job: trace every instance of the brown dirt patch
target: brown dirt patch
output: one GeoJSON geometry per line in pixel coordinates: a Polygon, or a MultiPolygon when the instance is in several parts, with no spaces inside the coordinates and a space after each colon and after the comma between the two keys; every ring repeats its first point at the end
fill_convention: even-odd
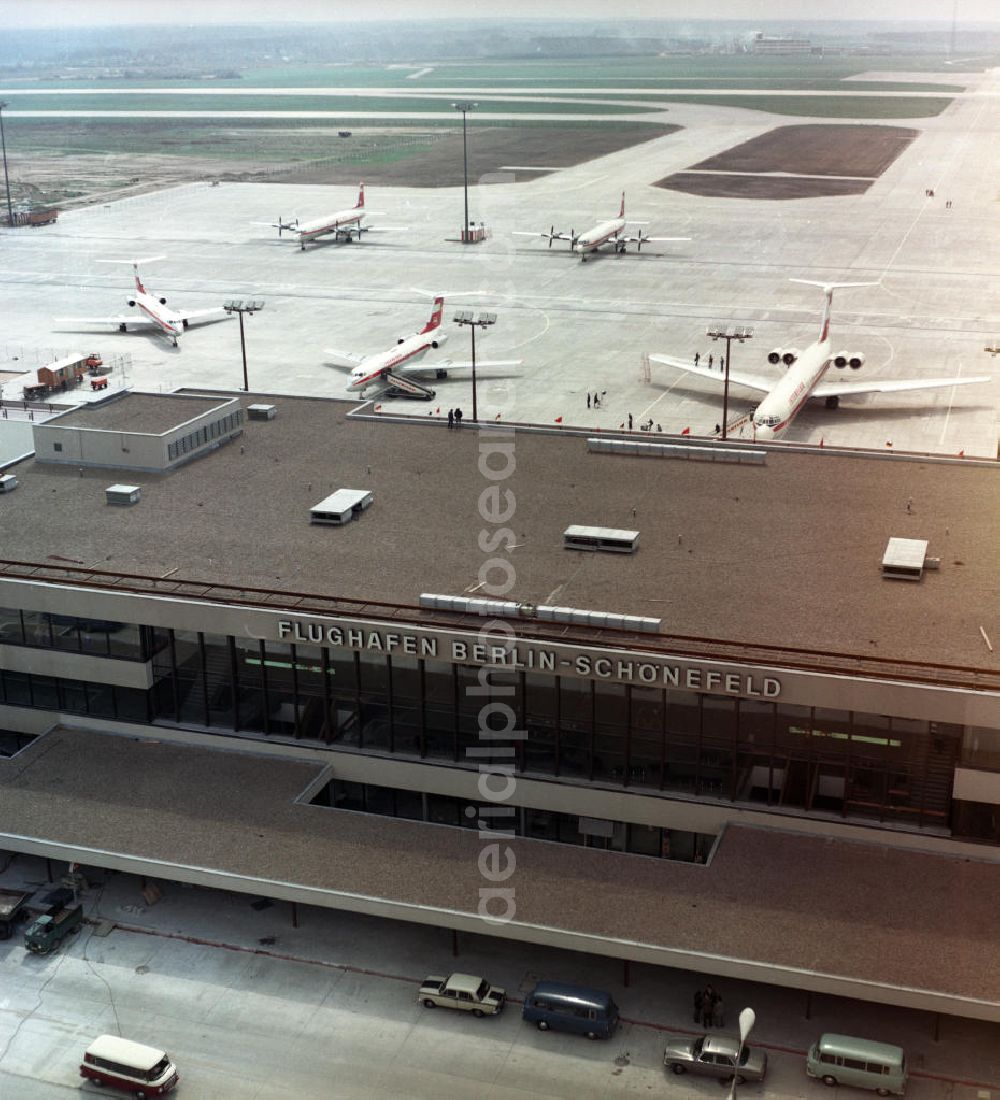
{"type": "MultiPolygon", "coordinates": [[[[468,168],[470,184],[501,171],[504,165],[527,166],[568,167],[676,132],[680,126],[621,123],[609,126],[595,124],[470,126],[468,130],[468,168]]],[[[367,183],[416,187],[455,187],[463,184],[463,146],[461,128],[427,136],[426,143],[390,153],[391,159],[382,159],[377,147],[349,162],[318,165],[267,174],[267,181],[339,185],[356,183],[361,170],[367,183]]],[[[546,172],[522,171],[513,173],[515,182],[536,179],[546,172]]],[[[356,140],[353,134],[344,144],[356,140]]]]}
{"type": "Polygon", "coordinates": [[[693,169],[756,173],[782,172],[815,175],[879,177],[920,133],[910,128],[893,126],[846,124],[807,124],[782,126],[695,165],[693,169]]]}
{"type": "Polygon", "coordinates": [[[825,179],[816,177],[784,177],[745,175],[719,175],[706,173],[686,172],[673,175],[657,182],[654,186],[705,197],[780,200],[863,194],[872,185],[870,180],[825,179]]]}

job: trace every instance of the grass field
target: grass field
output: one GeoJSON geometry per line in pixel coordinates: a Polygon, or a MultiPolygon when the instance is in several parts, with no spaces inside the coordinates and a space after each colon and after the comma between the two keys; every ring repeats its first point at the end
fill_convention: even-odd
{"type": "MultiPolygon", "coordinates": [[[[642,84],[650,89],[685,86],[806,89],[838,86],[838,82],[869,70],[940,73],[955,69],[977,71],[1000,64],[1000,58],[978,57],[968,63],[942,55],[878,55],[822,57],[755,57],[751,55],[690,54],[631,58],[609,57],[561,61],[547,60],[478,61],[471,63],[415,63],[409,66],[335,64],[302,66],[281,65],[242,69],[238,79],[182,79],[166,81],[162,78],[40,81],[45,85],[60,88],[170,86],[181,90],[192,87],[398,87],[409,89],[467,85],[488,85],[512,89],[521,86],[606,87],[642,84]],[[417,79],[409,79],[417,70],[431,69],[417,79]]],[[[877,85],[888,90],[958,90],[931,83],[914,85],[877,85]]],[[[0,88],[26,88],[38,85],[38,81],[0,79],[0,88]]]]}

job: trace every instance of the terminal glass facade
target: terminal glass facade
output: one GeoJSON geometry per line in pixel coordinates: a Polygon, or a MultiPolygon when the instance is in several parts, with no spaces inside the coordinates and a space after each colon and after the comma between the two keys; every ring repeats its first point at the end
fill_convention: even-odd
{"type": "Polygon", "coordinates": [[[510,706],[524,735],[512,738],[517,773],[566,782],[827,814],[943,830],[954,828],[951,791],[965,731],[961,726],[859,712],[572,677],[534,670],[490,670],[482,680],[480,668],[437,660],[81,619],[35,612],[0,610],[0,644],[61,649],[130,661],[151,661],[154,685],[150,691],[0,669],[0,703],[101,717],[259,735],[475,768],[467,750],[481,745],[480,714],[488,701],[510,706]]]}

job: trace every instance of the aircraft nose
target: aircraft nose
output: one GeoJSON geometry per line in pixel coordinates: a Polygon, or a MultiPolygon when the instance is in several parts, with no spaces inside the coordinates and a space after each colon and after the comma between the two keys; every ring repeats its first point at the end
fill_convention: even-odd
{"type": "Polygon", "coordinates": [[[757,440],[764,441],[772,440],[775,438],[774,431],[772,428],[766,425],[755,425],[754,435],[757,440]]]}

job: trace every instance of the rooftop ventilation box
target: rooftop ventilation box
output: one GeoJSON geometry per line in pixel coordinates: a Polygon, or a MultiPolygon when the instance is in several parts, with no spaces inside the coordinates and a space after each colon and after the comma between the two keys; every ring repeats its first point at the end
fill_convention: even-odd
{"type": "Polygon", "coordinates": [[[116,484],[106,488],[105,492],[106,498],[106,503],[110,505],[127,506],[133,505],[139,501],[141,494],[141,487],[120,484],[116,484]]]}
{"type": "Polygon", "coordinates": [[[248,419],[265,421],[274,419],[276,415],[276,406],[265,404],[251,404],[246,407],[246,412],[248,419]]]}
{"type": "Polygon", "coordinates": [[[937,559],[927,559],[928,540],[891,537],[888,541],[882,561],[882,574],[884,578],[917,581],[921,579],[924,568],[935,568],[938,564],[937,559]]]}
{"type": "Polygon", "coordinates": [[[6,493],[11,492],[17,488],[19,483],[16,475],[10,474],[0,475],[0,493],[6,493]]]}
{"type": "Polygon", "coordinates": [[[333,525],[344,525],[370,507],[374,500],[374,492],[363,490],[340,489],[310,509],[310,520],[312,524],[333,525]]]}
{"type": "Polygon", "coordinates": [[[639,541],[639,532],[578,525],[570,525],[564,532],[564,549],[626,553],[633,553],[637,550],[639,541]]]}

